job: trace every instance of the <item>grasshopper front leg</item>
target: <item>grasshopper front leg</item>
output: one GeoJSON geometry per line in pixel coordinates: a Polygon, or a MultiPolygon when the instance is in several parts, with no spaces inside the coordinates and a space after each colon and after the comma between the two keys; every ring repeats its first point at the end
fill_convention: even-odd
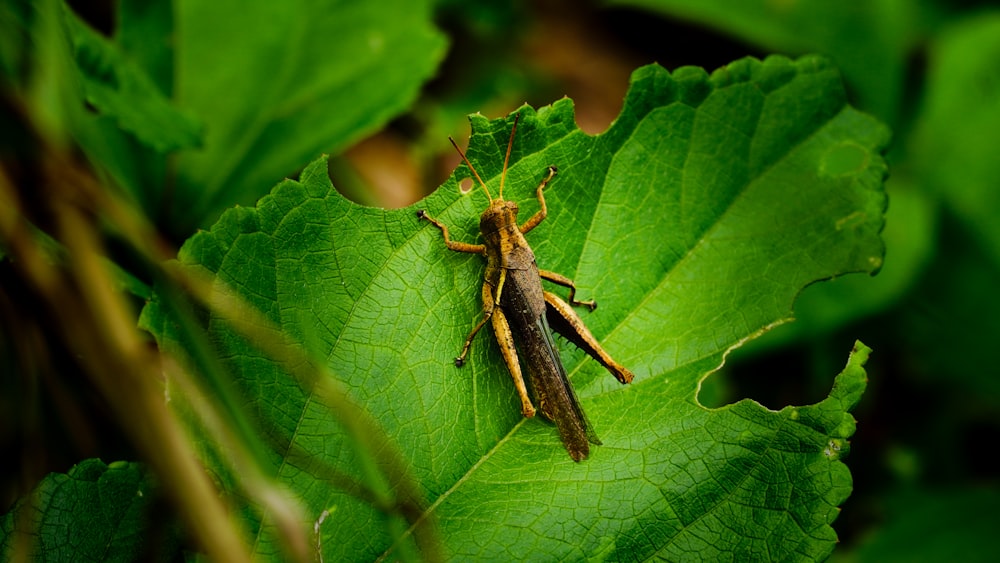
{"type": "MultiPolygon", "coordinates": [[[[460,355],[453,361],[458,368],[463,366],[472,342],[476,335],[490,318],[499,304],[500,294],[504,280],[505,270],[501,275],[495,298],[487,283],[483,285],[484,316],[475,326],[465,341],[460,355]]],[[[474,244],[451,240],[447,226],[428,215],[425,210],[418,210],[416,214],[419,218],[430,222],[442,231],[446,246],[451,250],[458,252],[481,254],[485,254],[486,250],[485,246],[480,244],[474,244]]]]}
{"type": "Polygon", "coordinates": [[[526,234],[544,220],[547,215],[547,208],[543,193],[544,189],[550,181],[554,178],[557,173],[557,166],[550,165],[548,168],[548,174],[539,185],[536,190],[536,196],[540,205],[540,209],[522,225],[519,228],[522,234],[526,234]]]}
{"type": "Polygon", "coordinates": [[[484,305],[484,314],[481,320],[477,323],[468,336],[465,341],[461,352],[459,356],[455,358],[455,363],[456,367],[462,367],[471,345],[474,338],[484,325],[488,321],[493,317],[494,313],[499,311],[499,293],[494,297],[489,285],[484,282],[482,292],[482,298],[484,305]]]}
{"type": "Polygon", "coordinates": [[[485,254],[486,250],[485,246],[481,244],[474,244],[456,241],[451,240],[447,226],[428,215],[425,210],[418,210],[416,213],[417,217],[430,222],[442,231],[446,246],[451,250],[459,252],[479,254],[485,254]]]}

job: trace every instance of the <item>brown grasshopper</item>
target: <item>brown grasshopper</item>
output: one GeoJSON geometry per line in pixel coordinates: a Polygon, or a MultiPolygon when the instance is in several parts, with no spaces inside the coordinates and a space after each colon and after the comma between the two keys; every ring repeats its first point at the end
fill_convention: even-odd
{"type": "Polygon", "coordinates": [[[480,217],[480,230],[484,239],[484,245],[452,241],[447,227],[421,210],[417,212],[418,217],[429,221],[442,231],[447,248],[454,251],[484,255],[487,260],[482,296],[485,314],[471,331],[455,364],[462,367],[474,337],[487,322],[491,320],[500,349],[521,401],[523,416],[532,417],[536,412],[526,388],[519,359],[519,351],[524,357],[532,388],[542,414],[555,423],[565,447],[572,459],[576,462],[589,457],[589,443],[602,444],[588,422],[568,379],[554,344],[550,327],[598,361],[623,384],[631,382],[634,375],[606,353],[568,303],[542,287],[541,279],[569,288],[569,304],[596,309],[594,301],[577,301],[575,283],[565,276],[538,268],[533,253],[524,236],[546,219],[547,211],[543,190],[558,172],[555,166],[548,167],[546,176],[537,187],[536,194],[541,208],[521,226],[517,224],[518,205],[503,199],[503,188],[519,115],[514,119],[501,176],[498,198],[494,200],[485,184],[466,156],[453,139],[449,139],[486,193],[491,203],[480,217]]]}

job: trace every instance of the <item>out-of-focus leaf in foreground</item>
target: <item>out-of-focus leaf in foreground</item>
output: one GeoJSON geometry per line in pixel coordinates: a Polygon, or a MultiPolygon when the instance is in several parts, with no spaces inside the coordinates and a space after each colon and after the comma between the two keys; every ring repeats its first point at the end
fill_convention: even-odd
{"type": "MultiPolygon", "coordinates": [[[[587,557],[823,558],[837,539],[830,525],[851,489],[851,476],[840,458],[855,427],[850,411],[864,390],[866,348],[859,344],[828,398],[814,406],[771,411],[749,400],[711,411],[696,402],[700,381],[720,366],[729,350],[790,316],[793,301],[804,285],[849,272],[875,272],[881,264],[886,127],[847,106],[839,74],[824,58],[741,60],[710,74],[691,66],[670,72],[654,65],[637,70],[621,115],[606,133],[591,137],[577,129],[569,99],[537,111],[523,107],[504,195],[520,203],[523,218],[537,210],[533,190],[551,163],[561,171],[547,190],[548,219],[528,235],[540,266],[575,278],[582,296],[601,303],[583,318],[608,351],[638,375],[625,388],[565,342],[562,358],[602,443],[583,464],[570,461],[553,426],[538,418],[525,420],[495,344],[485,333],[475,341],[467,366],[458,370],[451,362],[482,310],[479,301],[483,263],[479,257],[448,252],[437,229],[419,221],[413,212],[420,207],[452,227],[453,238],[472,241],[486,198],[480,189],[464,195],[458,183],[470,174],[463,166],[439,190],[413,208],[390,211],[360,207],[341,198],[330,184],[323,158],[306,167],[298,181],[286,180],[252,209],[230,209],[211,230],[193,236],[178,255],[182,265],[207,269],[321,359],[398,445],[427,499],[422,519],[436,523],[446,555],[487,560],[510,558],[575,559],[587,557]]],[[[208,318],[207,328],[274,451],[269,473],[299,494],[318,531],[317,544],[327,559],[369,559],[394,552],[384,513],[320,475],[319,464],[363,482],[340,420],[217,318],[208,318]]],[[[512,118],[492,120],[475,115],[468,156],[496,192],[512,118]]],[[[154,296],[142,319],[164,347],[182,340],[163,301],[154,296]]],[[[266,523],[257,528],[256,550],[272,552],[273,532],[266,523]]]]}

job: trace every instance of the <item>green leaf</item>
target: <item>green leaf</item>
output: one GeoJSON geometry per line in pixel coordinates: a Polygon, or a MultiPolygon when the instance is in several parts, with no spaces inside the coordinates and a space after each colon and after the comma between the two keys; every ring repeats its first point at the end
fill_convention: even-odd
{"type": "Polygon", "coordinates": [[[290,3],[230,1],[213,2],[181,1],[177,7],[177,96],[183,107],[196,113],[206,124],[205,150],[182,154],[177,164],[178,183],[171,216],[187,227],[209,225],[222,210],[235,204],[252,204],[274,183],[323,151],[335,152],[370,133],[411,105],[424,81],[430,77],[444,53],[445,40],[432,24],[428,1],[386,0],[335,4],[313,0],[290,3]]]}
{"type": "Polygon", "coordinates": [[[99,113],[114,119],[121,129],[133,134],[140,141],[160,153],[185,148],[201,146],[202,124],[192,117],[177,110],[141,68],[129,61],[116,45],[92,29],[66,8],[66,22],[87,101],[99,113]]]}
{"type": "MultiPolygon", "coordinates": [[[[424,517],[437,523],[447,554],[463,559],[649,558],[823,558],[837,541],[830,525],[851,489],[850,473],[839,459],[855,426],[848,412],[863,392],[866,348],[859,346],[828,399],[815,406],[771,411],[749,400],[711,411],[696,403],[700,381],[720,366],[729,350],[790,316],[793,300],[804,285],[847,272],[876,270],[881,263],[885,164],[880,155],[889,134],[881,124],[847,106],[838,72],[824,58],[741,60],[711,74],[689,66],[670,73],[655,64],[636,71],[622,114],[606,133],[592,138],[578,130],[568,98],[538,110],[522,108],[504,196],[519,203],[525,218],[537,209],[533,191],[551,163],[561,171],[546,191],[549,217],[527,236],[541,267],[575,278],[582,298],[596,297],[601,306],[583,319],[609,352],[638,375],[626,388],[564,342],[560,353],[592,423],[603,441],[582,464],[570,461],[552,425],[538,418],[524,420],[494,340],[484,333],[475,341],[466,368],[451,363],[483,309],[479,300],[484,265],[479,257],[447,251],[438,230],[418,220],[413,211],[421,207],[451,227],[453,239],[472,241],[486,198],[480,189],[464,195],[458,183],[470,173],[462,167],[439,190],[413,208],[390,211],[360,207],[343,199],[331,186],[324,158],[309,164],[298,181],[285,180],[253,209],[230,209],[211,230],[193,236],[178,254],[181,263],[213,272],[296,340],[307,343],[400,447],[428,499],[424,517]]],[[[385,516],[360,498],[336,487],[300,455],[361,480],[342,425],[277,366],[219,321],[211,318],[206,326],[275,451],[272,474],[300,495],[309,515],[319,521],[320,543],[326,559],[372,559],[392,550],[385,516]]],[[[512,119],[475,117],[468,155],[495,194],[512,119]]],[[[155,294],[142,319],[164,346],[176,347],[173,320],[155,294]]],[[[264,524],[255,547],[263,553],[273,551],[273,531],[264,524]]]]}
{"type": "Polygon", "coordinates": [[[317,1],[278,3],[256,0],[243,2],[122,3],[114,42],[94,31],[59,2],[39,8],[46,19],[66,20],[51,49],[61,66],[52,70],[59,79],[58,93],[70,103],[66,120],[85,153],[133,196],[165,231],[182,238],[198,227],[209,226],[226,207],[253,204],[276,181],[299,170],[302,164],[322,153],[339,151],[373,132],[410,107],[444,55],[445,39],[433,25],[429,1],[387,0],[332,5],[317,1]],[[64,75],[62,67],[79,78],[79,85],[64,75]],[[168,160],[163,152],[184,149],[168,160]]]}
{"type": "Polygon", "coordinates": [[[933,193],[938,194],[948,205],[974,232],[996,265],[1000,265],[1000,222],[995,220],[1000,211],[1000,192],[996,188],[996,179],[1000,174],[1000,164],[993,156],[993,149],[1000,141],[1000,71],[996,63],[1000,53],[1000,13],[986,13],[951,26],[938,37],[930,50],[927,95],[914,135],[914,160],[919,176],[933,193]]]}
{"type": "Polygon", "coordinates": [[[132,561],[142,557],[155,560],[168,560],[171,549],[176,549],[176,537],[171,538],[172,544],[159,545],[163,552],[154,553],[147,533],[147,512],[154,497],[152,487],[141,465],[130,462],[117,462],[107,465],[96,459],[88,459],[75,466],[66,474],[50,474],[37,486],[33,495],[26,498],[0,520],[0,553],[5,561],[15,554],[33,561],[132,561]]]}
{"type": "Polygon", "coordinates": [[[932,265],[920,276],[921,286],[898,319],[898,332],[912,361],[911,371],[929,380],[941,381],[961,395],[964,404],[966,395],[995,403],[1000,397],[1000,379],[990,366],[994,365],[993,343],[1000,327],[1000,304],[995,296],[1000,277],[1000,228],[996,219],[1000,211],[1000,195],[996,183],[1000,169],[992,150],[1000,141],[1000,68],[995,64],[1000,53],[1000,13],[995,10],[975,14],[944,28],[928,48],[927,91],[915,125],[911,143],[913,177],[920,180],[922,189],[939,199],[946,211],[935,240],[940,248],[932,265]]]}

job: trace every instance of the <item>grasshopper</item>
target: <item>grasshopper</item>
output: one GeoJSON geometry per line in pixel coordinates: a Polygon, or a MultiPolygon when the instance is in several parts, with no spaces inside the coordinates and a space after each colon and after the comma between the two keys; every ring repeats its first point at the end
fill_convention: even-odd
{"type": "Polygon", "coordinates": [[[554,343],[550,327],[598,361],[623,384],[631,382],[634,374],[609,357],[570,305],[585,306],[592,311],[597,307],[595,301],[576,301],[576,285],[572,280],[557,273],[539,269],[533,253],[524,236],[546,219],[547,209],[543,191],[557,174],[556,166],[549,166],[535,193],[541,208],[522,225],[517,224],[518,204],[503,199],[503,187],[520,114],[516,114],[512,127],[500,180],[499,197],[494,200],[486,185],[467,157],[453,139],[449,139],[491,201],[479,220],[484,244],[473,244],[451,240],[447,226],[420,210],[416,216],[431,223],[441,230],[447,248],[453,251],[484,255],[487,261],[482,294],[484,313],[467,338],[455,364],[458,368],[464,364],[474,337],[487,322],[491,322],[504,360],[512,377],[524,417],[533,417],[536,411],[526,387],[519,356],[523,355],[533,392],[542,415],[555,423],[566,450],[575,462],[589,457],[590,443],[600,445],[600,441],[588,422],[569,381],[554,343]],[[569,289],[569,303],[542,287],[542,279],[569,289]]]}

